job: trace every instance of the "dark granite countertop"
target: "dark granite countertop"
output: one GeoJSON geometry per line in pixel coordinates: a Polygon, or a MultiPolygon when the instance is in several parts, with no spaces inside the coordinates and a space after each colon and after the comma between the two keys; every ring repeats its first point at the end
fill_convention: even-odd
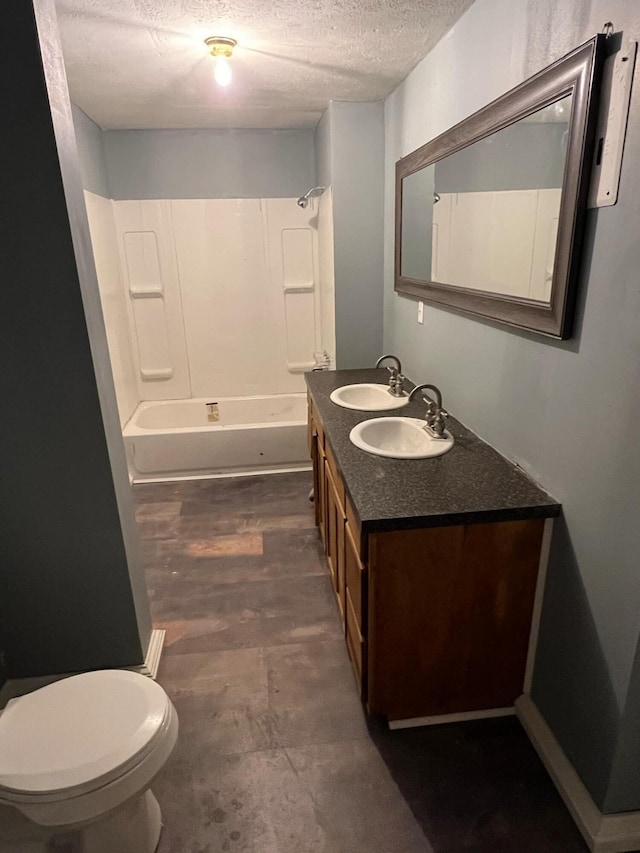
{"type": "MultiPolygon", "coordinates": [[[[306,380],[325,433],[364,531],[404,529],[558,516],[561,506],[517,466],[506,459],[451,416],[447,425],[455,440],[454,447],[443,456],[417,460],[391,459],[370,454],[354,446],[349,439],[350,430],[362,420],[383,416],[424,417],[425,408],[421,398],[398,411],[368,413],[342,408],[329,399],[330,392],[343,385],[362,382],[387,383],[387,370],[362,370],[319,371],[306,374],[306,380]]],[[[442,389],[446,407],[446,389],[442,389]]]]}

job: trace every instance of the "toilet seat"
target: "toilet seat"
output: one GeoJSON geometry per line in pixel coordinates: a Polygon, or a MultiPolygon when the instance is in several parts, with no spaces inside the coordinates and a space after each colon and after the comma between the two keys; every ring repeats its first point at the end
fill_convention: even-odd
{"type": "Polygon", "coordinates": [[[145,763],[145,759],[155,750],[158,740],[165,740],[175,713],[172,705],[162,688],[150,679],[135,673],[119,670],[105,670],[69,677],[11,701],[0,717],[0,800],[21,805],[73,800],[103,789],[145,763]]]}

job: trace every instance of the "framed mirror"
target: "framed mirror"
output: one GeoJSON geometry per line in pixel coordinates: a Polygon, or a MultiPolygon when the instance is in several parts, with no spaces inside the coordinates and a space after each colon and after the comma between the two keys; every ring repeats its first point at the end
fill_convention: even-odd
{"type": "Polygon", "coordinates": [[[583,224],[597,117],[597,92],[603,56],[604,36],[598,36],[396,163],[395,289],[400,293],[561,339],[570,337],[583,224]]]}

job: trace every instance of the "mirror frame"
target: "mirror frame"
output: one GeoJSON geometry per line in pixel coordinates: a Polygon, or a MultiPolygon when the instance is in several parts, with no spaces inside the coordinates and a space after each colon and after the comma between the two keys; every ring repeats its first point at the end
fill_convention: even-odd
{"type": "Polygon", "coordinates": [[[597,119],[598,84],[602,73],[605,35],[598,35],[581,46],[445,132],[396,162],[395,250],[395,290],[399,293],[440,306],[451,308],[564,340],[571,336],[577,279],[581,257],[582,238],[597,119]],[[442,283],[409,278],[401,274],[402,198],[402,182],[404,178],[518,121],[569,94],[573,95],[569,123],[569,132],[562,190],[550,301],[544,303],[522,297],[509,296],[442,283]]]}

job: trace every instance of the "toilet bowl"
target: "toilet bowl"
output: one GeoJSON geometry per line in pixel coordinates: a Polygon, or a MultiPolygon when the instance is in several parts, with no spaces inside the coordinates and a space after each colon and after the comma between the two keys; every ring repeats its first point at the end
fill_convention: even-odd
{"type": "Polygon", "coordinates": [[[160,807],[148,787],[177,744],[178,718],[171,701],[159,685],[145,676],[123,670],[106,670],[72,676],[10,701],[0,716],[0,853],[42,853],[61,848],[80,853],[153,853],[158,843],[161,827],[160,807]]]}

